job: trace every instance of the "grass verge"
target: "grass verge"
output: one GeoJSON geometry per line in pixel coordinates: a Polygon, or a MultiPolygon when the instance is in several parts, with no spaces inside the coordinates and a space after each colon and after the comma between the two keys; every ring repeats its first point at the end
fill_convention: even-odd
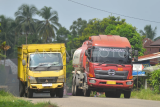
{"type": "Polygon", "coordinates": [[[131,96],[131,98],[143,99],[148,100],[153,100],[160,101],[160,94],[155,94],[154,91],[153,91],[149,89],[142,89],[139,91],[132,91],[131,96]]]}
{"type": "MultiPolygon", "coordinates": [[[[155,94],[154,91],[153,91],[149,89],[142,89],[139,91],[132,91],[131,96],[131,98],[139,99],[150,100],[160,101],[160,94],[155,94]]],[[[105,94],[100,94],[102,95],[98,96],[99,97],[105,97],[105,94]]],[[[124,98],[124,94],[121,94],[121,98],[124,98]]]]}
{"type": "Polygon", "coordinates": [[[58,107],[58,106],[54,104],[50,104],[50,102],[43,102],[35,104],[29,101],[22,100],[16,97],[9,93],[4,91],[0,91],[0,107],[58,107]]]}

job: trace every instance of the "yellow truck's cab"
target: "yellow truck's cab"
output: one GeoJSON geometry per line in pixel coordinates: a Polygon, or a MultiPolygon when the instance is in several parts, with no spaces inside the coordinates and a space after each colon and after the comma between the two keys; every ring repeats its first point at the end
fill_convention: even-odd
{"type": "Polygon", "coordinates": [[[46,91],[50,92],[51,97],[54,97],[55,95],[59,97],[63,97],[63,87],[66,80],[66,56],[65,45],[63,44],[31,44],[27,45],[22,45],[22,47],[19,47],[18,50],[18,77],[20,81],[19,84],[19,93],[21,97],[24,95],[30,98],[31,97],[33,97],[33,92],[42,92],[46,91]]]}

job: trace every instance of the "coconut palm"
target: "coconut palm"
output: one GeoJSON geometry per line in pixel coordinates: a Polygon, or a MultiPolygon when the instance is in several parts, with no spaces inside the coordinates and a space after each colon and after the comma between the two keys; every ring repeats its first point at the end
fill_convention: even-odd
{"type": "Polygon", "coordinates": [[[16,22],[18,25],[16,28],[20,31],[18,32],[21,32],[21,34],[26,36],[26,45],[27,43],[27,37],[29,34],[33,34],[36,30],[35,29],[35,25],[38,20],[33,18],[34,14],[35,16],[37,12],[37,8],[35,6],[31,5],[24,4],[19,7],[17,12],[15,12],[16,22]]]}
{"type": "Polygon", "coordinates": [[[82,20],[82,18],[78,18],[77,20],[73,22],[73,23],[70,27],[71,32],[73,36],[78,36],[76,35],[81,36],[84,29],[85,28],[87,27],[87,21],[86,20],[82,20]]]}
{"type": "Polygon", "coordinates": [[[1,24],[0,29],[1,31],[0,36],[0,40],[6,41],[7,43],[7,45],[13,46],[14,40],[14,32],[15,24],[14,26],[15,23],[13,19],[3,16],[5,15],[0,15],[0,22],[1,24]]]}
{"type": "Polygon", "coordinates": [[[152,25],[147,25],[144,27],[144,31],[140,30],[140,32],[142,35],[146,35],[146,38],[150,38],[151,40],[155,40],[154,39],[156,35],[156,32],[157,28],[156,26],[153,30],[151,26],[152,25]]]}
{"type": "Polygon", "coordinates": [[[52,10],[52,9],[53,8],[49,7],[44,6],[41,10],[36,13],[43,18],[45,19],[43,20],[38,22],[37,32],[41,39],[42,38],[45,42],[45,43],[50,42],[54,39],[52,38],[55,38],[56,31],[57,31],[60,26],[61,28],[61,26],[58,22],[58,15],[57,11],[52,10]]]}

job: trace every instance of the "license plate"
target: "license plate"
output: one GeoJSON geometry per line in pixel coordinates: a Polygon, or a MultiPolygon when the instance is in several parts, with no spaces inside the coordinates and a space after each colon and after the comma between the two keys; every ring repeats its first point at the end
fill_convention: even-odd
{"type": "Polygon", "coordinates": [[[116,81],[107,81],[107,84],[116,84],[116,81]]]}
{"type": "Polygon", "coordinates": [[[45,87],[46,86],[52,86],[52,83],[46,83],[48,84],[43,84],[41,85],[45,87]]]}

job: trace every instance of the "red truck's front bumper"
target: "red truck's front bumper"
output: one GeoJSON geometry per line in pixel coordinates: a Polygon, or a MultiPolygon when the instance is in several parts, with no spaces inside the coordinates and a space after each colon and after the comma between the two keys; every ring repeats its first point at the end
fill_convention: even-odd
{"type": "Polygon", "coordinates": [[[101,79],[91,78],[88,77],[88,81],[87,82],[89,87],[98,88],[111,88],[114,89],[112,88],[117,89],[132,89],[133,87],[133,80],[105,80],[101,79]],[[116,81],[116,84],[107,84],[107,81],[116,81]],[[96,80],[96,82],[94,83],[90,83],[90,80],[96,80]],[[130,85],[125,84],[128,82],[132,82],[132,84],[130,85]]]}

